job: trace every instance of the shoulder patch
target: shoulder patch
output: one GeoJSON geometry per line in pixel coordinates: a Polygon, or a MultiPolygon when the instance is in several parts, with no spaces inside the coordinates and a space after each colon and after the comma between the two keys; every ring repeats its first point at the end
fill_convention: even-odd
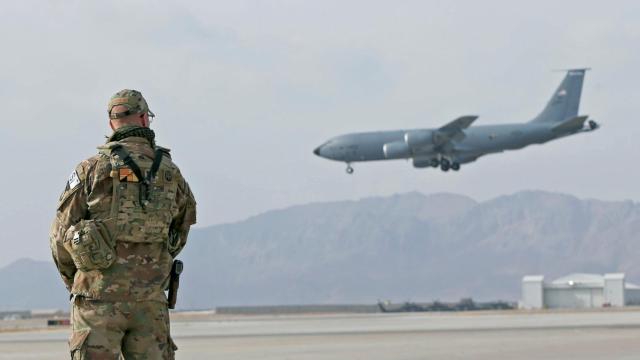
{"type": "Polygon", "coordinates": [[[67,187],[69,190],[73,189],[79,185],[80,183],[80,179],[78,175],[76,170],[74,169],[72,173],[70,175],[68,180],[67,187]]]}

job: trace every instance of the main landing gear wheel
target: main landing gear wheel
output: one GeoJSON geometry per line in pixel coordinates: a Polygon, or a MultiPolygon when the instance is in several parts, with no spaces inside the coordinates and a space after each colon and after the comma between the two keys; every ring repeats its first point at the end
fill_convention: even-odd
{"type": "Polygon", "coordinates": [[[440,163],[441,170],[445,172],[449,171],[449,170],[451,167],[451,163],[446,159],[442,159],[440,163]]]}
{"type": "Polygon", "coordinates": [[[353,175],[354,170],[349,164],[347,164],[346,173],[351,175],[352,173],[353,175]]]}
{"type": "Polygon", "coordinates": [[[455,171],[459,171],[460,169],[460,164],[456,162],[453,162],[451,165],[451,169],[455,171]]]}

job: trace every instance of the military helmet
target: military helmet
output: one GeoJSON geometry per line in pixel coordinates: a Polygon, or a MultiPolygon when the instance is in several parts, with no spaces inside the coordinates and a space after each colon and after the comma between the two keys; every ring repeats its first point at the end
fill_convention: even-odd
{"type": "Polygon", "coordinates": [[[116,119],[123,118],[132,114],[136,114],[147,113],[150,117],[154,117],[155,115],[149,108],[147,102],[138,90],[124,89],[119,91],[112,96],[108,104],[108,113],[110,119],[116,119]],[[128,108],[126,111],[115,113],[111,112],[114,106],[117,106],[122,105],[128,108]]]}

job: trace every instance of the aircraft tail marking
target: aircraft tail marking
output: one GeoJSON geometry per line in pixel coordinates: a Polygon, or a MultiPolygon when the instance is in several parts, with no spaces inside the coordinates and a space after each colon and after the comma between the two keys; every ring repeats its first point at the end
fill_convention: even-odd
{"type": "Polygon", "coordinates": [[[578,113],[583,83],[585,73],[588,69],[585,68],[581,69],[569,69],[565,77],[541,113],[531,121],[533,122],[552,123],[560,123],[572,118],[576,117],[578,113]]]}

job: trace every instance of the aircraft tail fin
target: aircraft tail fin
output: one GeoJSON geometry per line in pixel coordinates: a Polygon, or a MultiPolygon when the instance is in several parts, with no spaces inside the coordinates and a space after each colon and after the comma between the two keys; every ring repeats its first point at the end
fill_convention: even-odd
{"type": "Polygon", "coordinates": [[[581,69],[569,69],[565,77],[541,113],[531,121],[533,122],[550,123],[559,123],[571,118],[576,117],[578,113],[583,83],[585,72],[590,69],[585,68],[581,69]]]}

